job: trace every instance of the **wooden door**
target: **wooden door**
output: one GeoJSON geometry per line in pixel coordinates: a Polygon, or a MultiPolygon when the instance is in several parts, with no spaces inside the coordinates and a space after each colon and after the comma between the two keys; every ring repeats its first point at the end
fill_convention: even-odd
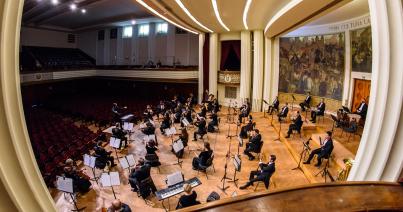
{"type": "Polygon", "coordinates": [[[353,95],[352,108],[352,112],[355,112],[357,107],[358,107],[361,102],[361,99],[364,98],[368,104],[368,102],[370,94],[371,81],[369,80],[358,79],[354,79],[354,88],[353,95]]]}

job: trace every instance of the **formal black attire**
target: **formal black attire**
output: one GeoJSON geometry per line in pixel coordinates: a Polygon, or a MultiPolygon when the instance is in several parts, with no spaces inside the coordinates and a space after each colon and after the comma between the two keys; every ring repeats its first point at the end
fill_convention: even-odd
{"type": "Polygon", "coordinates": [[[321,147],[312,151],[309,156],[308,160],[305,162],[309,164],[310,162],[313,158],[316,153],[317,157],[318,161],[317,166],[320,166],[322,161],[322,158],[330,156],[331,153],[333,149],[334,148],[332,139],[330,138],[326,140],[325,140],[323,145],[321,145],[321,147]]]}
{"type": "Polygon", "coordinates": [[[200,166],[206,166],[208,159],[210,159],[213,153],[213,151],[212,150],[208,150],[200,153],[198,157],[194,157],[192,163],[193,169],[197,170],[198,168],[199,170],[200,166]]]}
{"type": "Polygon", "coordinates": [[[218,126],[218,117],[216,113],[213,113],[211,116],[212,122],[211,120],[208,124],[208,132],[213,132],[215,131],[214,127],[217,126],[218,126]]]}
{"type": "Polygon", "coordinates": [[[256,171],[251,171],[250,175],[249,180],[245,186],[244,185],[245,188],[251,185],[253,185],[253,183],[259,181],[263,181],[265,185],[266,189],[268,189],[270,183],[270,179],[273,174],[275,171],[275,164],[274,162],[272,163],[269,162],[268,164],[263,163],[259,163],[259,166],[260,170],[256,171]]]}
{"type": "Polygon", "coordinates": [[[279,101],[277,97],[273,102],[272,105],[270,105],[267,112],[271,115],[275,109],[276,110],[278,111],[279,109],[279,101]]]}
{"type": "Polygon", "coordinates": [[[107,163],[109,162],[111,166],[114,166],[114,159],[111,155],[111,152],[107,152],[104,148],[100,146],[96,146],[94,150],[95,150],[96,163],[96,167],[100,169],[104,169],[107,163]]]}
{"type": "Polygon", "coordinates": [[[305,107],[308,107],[309,108],[311,100],[311,96],[309,94],[305,99],[304,101],[299,104],[301,108],[302,111],[305,111],[305,107]]]}
{"type": "Polygon", "coordinates": [[[165,115],[160,127],[161,133],[163,134],[165,133],[164,130],[170,128],[171,124],[171,120],[169,116],[170,115],[165,115]]]}
{"type": "Polygon", "coordinates": [[[281,118],[286,118],[288,114],[289,108],[288,110],[288,106],[284,106],[278,114],[278,118],[279,122],[281,122],[281,118]]]}
{"type": "Polygon", "coordinates": [[[242,123],[242,118],[244,117],[248,117],[251,109],[250,110],[250,106],[248,102],[247,104],[244,104],[240,109],[241,113],[239,114],[238,121],[240,123],[242,123]]]}
{"type": "Polygon", "coordinates": [[[262,135],[258,134],[253,137],[251,137],[249,141],[246,145],[246,149],[244,150],[244,154],[248,155],[250,160],[256,158],[249,152],[258,152],[260,148],[261,142],[261,136],[262,135]]]}
{"type": "Polygon", "coordinates": [[[181,196],[179,200],[178,204],[176,208],[177,209],[183,208],[195,205],[200,204],[200,202],[196,200],[197,196],[196,192],[195,191],[191,191],[193,192],[189,195],[185,195],[187,194],[181,196]]]}
{"type": "Polygon", "coordinates": [[[355,113],[360,115],[362,119],[365,119],[366,117],[368,106],[365,102],[361,102],[361,103],[357,109],[355,113]]]}
{"type": "Polygon", "coordinates": [[[81,177],[76,171],[72,170],[69,172],[65,172],[64,175],[67,178],[71,178],[73,181],[73,191],[76,192],[85,193],[89,191],[91,186],[91,182],[89,180],[82,177],[81,177]]]}
{"type": "Polygon", "coordinates": [[[240,132],[239,136],[244,139],[246,139],[248,136],[247,132],[248,133],[250,131],[254,129],[255,123],[250,120],[246,125],[242,126],[240,132]]]}
{"type": "Polygon", "coordinates": [[[298,115],[294,121],[293,121],[294,123],[289,125],[289,128],[287,134],[288,134],[287,137],[289,137],[293,130],[295,130],[299,132],[300,133],[301,128],[303,124],[302,118],[300,114],[298,114],[298,115]]]}
{"type": "MultiPolygon", "coordinates": [[[[143,164],[139,169],[133,169],[129,176],[129,182],[134,191],[138,192],[138,186],[142,180],[144,180],[151,176],[150,175],[151,166],[147,164],[143,164]]],[[[156,192],[156,187],[155,190],[156,192]]]]}
{"type": "Polygon", "coordinates": [[[196,124],[198,128],[198,130],[194,132],[194,140],[197,140],[197,137],[196,137],[198,133],[202,138],[207,132],[206,129],[206,122],[204,119],[199,122],[197,123],[196,124]]]}
{"type": "Polygon", "coordinates": [[[323,117],[325,110],[326,107],[324,102],[320,102],[317,106],[317,110],[315,111],[316,110],[311,111],[311,119],[314,124],[316,121],[316,116],[318,115],[322,115],[323,117]]]}

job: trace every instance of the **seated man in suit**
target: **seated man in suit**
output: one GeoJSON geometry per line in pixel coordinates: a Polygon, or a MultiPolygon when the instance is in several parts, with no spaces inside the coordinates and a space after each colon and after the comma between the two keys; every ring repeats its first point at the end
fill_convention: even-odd
{"type": "Polygon", "coordinates": [[[194,170],[198,170],[201,166],[206,166],[207,161],[210,159],[213,153],[212,149],[211,151],[210,143],[206,142],[204,144],[204,151],[201,152],[198,157],[194,157],[192,163],[192,167],[194,170]]]}
{"type": "Polygon", "coordinates": [[[246,99],[244,104],[240,107],[240,113],[238,117],[238,124],[239,126],[242,122],[242,118],[244,117],[248,117],[249,114],[251,109],[250,104],[248,100],[249,99],[246,99]]]}
{"type": "Polygon", "coordinates": [[[278,98],[278,97],[277,95],[275,99],[272,104],[272,105],[269,106],[267,113],[268,113],[271,115],[275,109],[276,110],[278,111],[279,109],[279,103],[280,105],[278,98]]]}
{"type": "Polygon", "coordinates": [[[126,136],[127,132],[123,131],[123,129],[121,127],[120,123],[116,123],[116,127],[112,129],[112,136],[121,140],[121,142],[119,148],[123,147],[122,146],[123,143],[124,145],[124,149],[127,145],[127,138],[126,136]]]}
{"type": "Polygon", "coordinates": [[[249,115],[249,120],[247,124],[241,127],[240,133],[239,136],[240,137],[244,139],[246,139],[248,136],[248,132],[253,130],[255,126],[255,124],[257,123],[253,122],[253,119],[251,115],[249,115]]]}
{"type": "Polygon", "coordinates": [[[256,171],[251,171],[250,175],[249,180],[246,184],[240,187],[241,190],[245,189],[250,186],[254,184],[252,183],[259,181],[263,181],[265,185],[266,189],[268,189],[271,176],[272,176],[275,171],[275,164],[276,156],[271,154],[269,163],[266,164],[261,161],[259,163],[260,170],[256,171]]]}
{"type": "Polygon", "coordinates": [[[73,180],[73,188],[74,192],[86,193],[90,190],[91,186],[90,177],[87,176],[82,170],[78,170],[76,166],[75,167],[74,162],[72,159],[68,159],[67,158],[65,167],[63,169],[64,173],[63,173],[65,177],[70,178],[73,180]]]}
{"type": "Polygon", "coordinates": [[[322,98],[320,103],[317,105],[316,110],[312,110],[311,113],[311,120],[309,120],[313,123],[316,123],[316,117],[317,115],[321,115],[323,116],[325,111],[326,105],[325,107],[324,99],[322,98]]]}
{"type": "MultiPolygon", "coordinates": [[[[138,185],[140,184],[140,182],[150,177],[150,173],[151,167],[149,164],[146,164],[144,159],[142,158],[141,157],[136,165],[136,166],[132,171],[129,176],[129,182],[132,188],[132,191],[137,192],[139,188],[138,189],[138,185]]],[[[155,185],[152,189],[156,191],[155,185]]]]}
{"type": "Polygon", "coordinates": [[[167,129],[171,127],[172,122],[170,116],[168,112],[166,112],[164,116],[163,121],[162,121],[160,126],[160,130],[162,134],[165,134],[165,129],[167,129]]]}
{"type": "Polygon", "coordinates": [[[365,99],[362,99],[360,104],[356,110],[355,114],[359,114],[360,115],[362,119],[365,119],[366,118],[366,114],[367,112],[368,106],[365,101],[365,99]]]}
{"type": "Polygon", "coordinates": [[[249,159],[249,160],[253,160],[256,158],[249,152],[258,152],[262,141],[261,140],[261,136],[258,129],[254,129],[252,132],[252,135],[249,141],[246,145],[246,149],[244,150],[244,154],[248,155],[249,159]]]}
{"type": "Polygon", "coordinates": [[[293,121],[294,123],[289,125],[289,127],[286,138],[290,138],[290,134],[291,135],[293,130],[297,130],[300,133],[301,128],[303,124],[303,122],[299,111],[297,111],[297,115],[295,119],[293,121]]]}
{"type": "Polygon", "coordinates": [[[200,135],[202,137],[207,133],[206,128],[206,122],[204,117],[200,117],[200,121],[199,122],[195,124],[198,128],[198,130],[194,132],[194,136],[193,141],[196,141],[197,139],[197,135],[200,135]]]}
{"type": "Polygon", "coordinates": [[[352,120],[349,124],[349,127],[344,127],[343,130],[350,133],[354,133],[356,132],[358,127],[357,128],[357,123],[356,118],[352,118],[352,120]]]}
{"type": "Polygon", "coordinates": [[[96,146],[94,147],[96,160],[97,168],[101,168],[106,166],[105,165],[109,162],[112,168],[113,167],[117,165],[115,163],[114,165],[114,160],[113,156],[111,156],[112,151],[106,151],[102,146],[102,142],[98,142],[96,146]]]}
{"type": "Polygon", "coordinates": [[[318,155],[317,156],[318,163],[314,166],[319,167],[320,167],[322,162],[322,158],[325,157],[329,157],[333,149],[332,133],[331,131],[327,131],[327,136],[326,136],[324,141],[322,142],[321,140],[321,147],[312,151],[309,156],[308,160],[303,163],[306,164],[310,164],[310,161],[313,159],[314,155],[318,155]]]}
{"type": "Polygon", "coordinates": [[[305,107],[308,107],[309,109],[311,100],[310,91],[309,93],[308,91],[307,96],[304,101],[299,104],[300,106],[302,111],[305,111],[305,107]]]}
{"type": "Polygon", "coordinates": [[[286,118],[288,114],[289,109],[288,108],[288,103],[285,104],[285,105],[278,114],[278,118],[279,122],[281,122],[281,118],[286,118]]]}
{"type": "Polygon", "coordinates": [[[211,115],[212,122],[211,120],[208,124],[208,132],[214,132],[215,130],[215,128],[213,127],[218,126],[218,119],[217,112],[213,110],[213,111],[211,115]]]}

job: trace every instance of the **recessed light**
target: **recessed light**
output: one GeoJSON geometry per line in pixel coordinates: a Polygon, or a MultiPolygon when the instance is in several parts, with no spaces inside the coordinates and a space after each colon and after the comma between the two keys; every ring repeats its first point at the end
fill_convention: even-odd
{"type": "Polygon", "coordinates": [[[86,13],[86,9],[81,9],[81,13],[85,14],[86,13]]]}
{"type": "Polygon", "coordinates": [[[133,25],[135,25],[136,21],[134,20],[132,20],[131,23],[133,25]]]}
{"type": "Polygon", "coordinates": [[[77,9],[77,5],[75,3],[71,3],[73,4],[70,4],[70,8],[73,12],[74,11],[77,9]]]}
{"type": "Polygon", "coordinates": [[[54,6],[55,5],[59,4],[59,0],[51,0],[51,2],[54,6]]]}

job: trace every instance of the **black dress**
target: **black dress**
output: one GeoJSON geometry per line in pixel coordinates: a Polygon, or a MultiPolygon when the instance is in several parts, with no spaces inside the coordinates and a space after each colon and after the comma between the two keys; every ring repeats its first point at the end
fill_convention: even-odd
{"type": "Polygon", "coordinates": [[[195,191],[191,191],[193,192],[189,195],[185,195],[187,194],[181,196],[179,200],[178,204],[176,208],[177,209],[183,208],[195,205],[200,204],[200,202],[196,200],[197,196],[196,192],[195,191]]]}

